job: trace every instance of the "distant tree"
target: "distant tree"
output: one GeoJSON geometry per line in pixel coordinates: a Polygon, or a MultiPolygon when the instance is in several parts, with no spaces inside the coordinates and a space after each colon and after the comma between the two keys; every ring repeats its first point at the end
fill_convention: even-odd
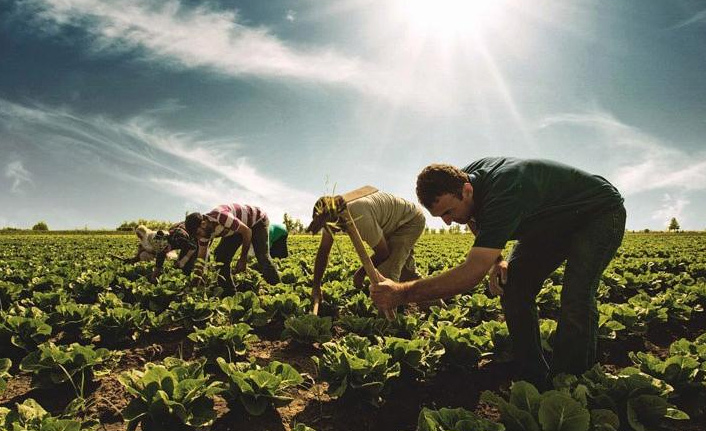
{"type": "Polygon", "coordinates": [[[429,234],[430,232],[430,228],[427,226],[425,226],[424,230],[424,234],[429,234]]]}
{"type": "Polygon", "coordinates": [[[286,213],[284,213],[283,218],[283,223],[285,227],[288,232],[293,232],[294,224],[295,223],[293,219],[286,213]]]}
{"type": "Polygon", "coordinates": [[[676,218],[673,217],[670,222],[668,229],[668,231],[678,231],[680,230],[680,226],[676,218]]]}
{"type": "Polygon", "coordinates": [[[450,226],[448,230],[448,233],[451,234],[460,234],[461,232],[461,226],[457,224],[453,224],[455,225],[450,226]]]}
{"type": "Polygon", "coordinates": [[[37,223],[32,227],[32,230],[37,231],[48,231],[49,229],[47,225],[44,221],[41,221],[37,223]]]}
{"type": "Polygon", "coordinates": [[[305,228],[303,222],[299,219],[294,219],[286,213],[283,216],[283,223],[287,231],[287,232],[295,234],[304,233],[305,228]]]}
{"type": "Polygon", "coordinates": [[[645,233],[649,233],[650,231],[651,230],[647,228],[642,231],[645,233]]]}

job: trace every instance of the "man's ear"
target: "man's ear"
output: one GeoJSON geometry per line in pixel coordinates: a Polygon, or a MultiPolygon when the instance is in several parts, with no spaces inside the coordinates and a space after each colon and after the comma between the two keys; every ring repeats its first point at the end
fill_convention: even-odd
{"type": "Polygon", "coordinates": [[[473,196],[473,187],[471,183],[470,182],[466,182],[463,186],[462,193],[464,199],[469,198],[473,196]]]}

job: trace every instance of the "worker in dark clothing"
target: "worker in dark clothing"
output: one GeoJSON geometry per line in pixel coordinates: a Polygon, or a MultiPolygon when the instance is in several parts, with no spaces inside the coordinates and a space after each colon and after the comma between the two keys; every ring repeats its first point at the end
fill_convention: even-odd
{"type": "Polygon", "coordinates": [[[512,342],[514,357],[523,378],[543,387],[548,387],[550,377],[560,373],[581,374],[596,362],[598,319],[596,292],[602,273],[620,246],[624,234],[626,214],[620,192],[604,178],[553,161],[492,157],[476,161],[461,169],[448,165],[429,165],[418,175],[416,192],[419,200],[433,216],[440,217],[449,225],[453,222],[469,225],[477,235],[464,263],[434,277],[401,283],[385,280],[371,287],[371,297],[381,309],[392,309],[401,304],[449,297],[470,290],[490,274],[490,293],[501,295],[501,301],[512,342]],[[542,351],[535,298],[547,277],[566,261],[561,298],[561,306],[551,367],[547,364],[542,351]],[[507,259],[501,254],[507,242],[513,239],[518,240],[507,259]]]}

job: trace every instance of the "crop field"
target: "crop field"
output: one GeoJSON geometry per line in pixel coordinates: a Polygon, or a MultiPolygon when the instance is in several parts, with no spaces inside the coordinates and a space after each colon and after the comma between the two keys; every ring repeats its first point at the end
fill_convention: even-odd
{"type": "MultiPolygon", "coordinates": [[[[337,237],[341,253],[334,248],[324,280],[324,300],[318,317],[310,315],[310,281],[319,237],[299,236],[290,237],[290,258],[277,260],[283,283],[269,287],[251,264],[246,273],[235,276],[238,292],[227,297],[217,286],[213,267],[205,288],[189,288],[189,281],[168,262],[157,285],[148,282],[153,263],[125,264],[109,255],[132,256],[137,245],[133,235],[0,235],[0,429],[23,430],[139,429],[146,430],[450,430],[603,431],[706,430],[706,233],[627,234],[618,254],[604,274],[599,291],[599,365],[581,376],[557,376],[554,389],[543,393],[515,377],[508,333],[498,298],[489,297],[485,285],[446,301],[444,306],[408,307],[393,321],[382,320],[366,292],[354,289],[351,278],[359,263],[347,237],[337,237]]],[[[429,276],[462,262],[472,242],[470,235],[423,235],[414,251],[420,273],[429,276]]],[[[562,268],[550,276],[537,298],[543,347],[550,357],[560,302],[562,268]]]]}

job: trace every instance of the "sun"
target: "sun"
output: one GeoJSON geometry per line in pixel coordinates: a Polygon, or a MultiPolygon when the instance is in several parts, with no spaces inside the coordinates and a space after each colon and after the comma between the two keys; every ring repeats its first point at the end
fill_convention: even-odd
{"type": "Polygon", "coordinates": [[[409,25],[416,31],[426,35],[445,39],[472,34],[479,34],[491,27],[500,24],[511,0],[399,0],[397,4],[409,25]]]}

